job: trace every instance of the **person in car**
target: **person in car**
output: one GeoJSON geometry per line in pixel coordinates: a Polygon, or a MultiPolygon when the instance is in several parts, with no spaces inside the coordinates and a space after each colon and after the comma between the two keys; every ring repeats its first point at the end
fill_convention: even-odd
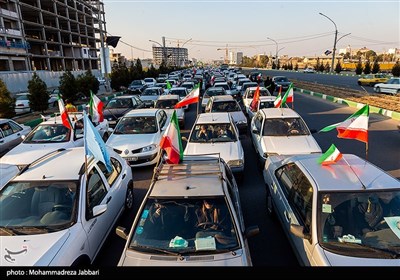
{"type": "Polygon", "coordinates": [[[208,130],[206,125],[201,125],[200,130],[198,135],[198,139],[202,139],[207,141],[213,138],[212,136],[212,132],[209,130],[208,130]]]}

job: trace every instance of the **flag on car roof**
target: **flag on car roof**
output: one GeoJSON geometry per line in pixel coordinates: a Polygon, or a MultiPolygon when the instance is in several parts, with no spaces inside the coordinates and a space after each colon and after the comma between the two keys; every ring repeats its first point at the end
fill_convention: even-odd
{"type": "Polygon", "coordinates": [[[168,90],[172,88],[172,87],[168,80],[166,80],[166,85],[168,90]]]}
{"type": "Polygon", "coordinates": [[[343,155],[342,154],[333,143],[328,150],[319,158],[318,159],[318,163],[324,165],[334,164],[335,163],[341,159],[343,155]]]}
{"type": "Polygon", "coordinates": [[[165,150],[167,157],[166,162],[173,164],[178,164],[183,158],[183,149],[182,145],[180,132],[178,120],[175,109],[171,117],[171,120],[160,142],[160,149],[165,150]]]}
{"type": "Polygon", "coordinates": [[[61,117],[62,123],[62,124],[69,129],[72,129],[72,125],[67,111],[66,110],[64,103],[60,95],[58,93],[58,103],[61,117]]]}
{"type": "Polygon", "coordinates": [[[91,90],[90,92],[91,94],[89,104],[89,111],[93,122],[101,122],[104,120],[103,111],[104,104],[96,95],[95,96],[91,90]]]}
{"type": "Polygon", "coordinates": [[[254,112],[257,111],[257,110],[259,99],[260,92],[259,85],[258,85],[254,93],[253,98],[250,105],[250,110],[254,112]]]}
{"type": "Polygon", "coordinates": [[[293,86],[289,86],[288,91],[289,91],[286,101],[286,103],[293,103],[294,101],[294,93],[293,86]]]}
{"type": "Polygon", "coordinates": [[[106,146],[101,136],[87,116],[86,112],[84,112],[84,137],[85,155],[92,155],[96,159],[104,163],[108,172],[112,172],[112,167],[110,157],[107,150],[106,146]]]}
{"type": "Polygon", "coordinates": [[[176,104],[174,108],[177,109],[193,103],[197,103],[199,100],[200,89],[199,86],[196,86],[191,92],[180,101],[176,104]]]}
{"type": "Polygon", "coordinates": [[[337,138],[355,139],[368,144],[368,132],[369,110],[369,106],[367,103],[366,105],[342,122],[330,125],[323,128],[318,132],[326,132],[332,130],[336,128],[338,132],[337,138]]]}
{"type": "Polygon", "coordinates": [[[277,108],[282,107],[286,104],[289,93],[291,88],[292,88],[292,84],[290,84],[289,88],[287,90],[283,96],[282,97],[281,91],[282,87],[280,87],[280,90],[278,95],[274,102],[274,107],[277,108]]]}
{"type": "Polygon", "coordinates": [[[262,73],[259,73],[257,76],[257,81],[260,81],[262,76],[262,73]]]}

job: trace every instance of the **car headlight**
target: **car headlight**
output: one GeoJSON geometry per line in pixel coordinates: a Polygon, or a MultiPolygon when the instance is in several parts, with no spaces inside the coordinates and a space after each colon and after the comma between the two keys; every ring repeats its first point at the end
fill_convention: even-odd
{"type": "Polygon", "coordinates": [[[155,150],[157,147],[157,145],[153,144],[142,148],[141,151],[142,152],[147,152],[155,150]]]}
{"type": "Polygon", "coordinates": [[[243,160],[239,160],[241,159],[237,160],[231,160],[227,162],[229,163],[227,163],[230,167],[234,167],[243,166],[243,160]]]}

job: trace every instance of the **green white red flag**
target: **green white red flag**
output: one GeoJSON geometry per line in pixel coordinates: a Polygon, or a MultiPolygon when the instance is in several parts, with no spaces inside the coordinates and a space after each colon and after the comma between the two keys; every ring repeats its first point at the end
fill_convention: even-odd
{"type": "Polygon", "coordinates": [[[293,86],[290,86],[288,89],[289,92],[288,93],[287,100],[286,98],[286,103],[293,103],[294,101],[294,93],[293,86]]]}
{"type": "Polygon", "coordinates": [[[92,91],[90,91],[91,95],[89,103],[89,107],[90,115],[91,117],[93,122],[101,122],[104,120],[103,111],[104,103],[95,95],[94,95],[92,91]]]}
{"type": "Polygon", "coordinates": [[[335,163],[341,159],[343,155],[342,154],[333,143],[328,150],[319,158],[318,159],[318,163],[324,165],[334,164],[335,163]]]}
{"type": "Polygon", "coordinates": [[[167,157],[166,159],[167,163],[178,164],[183,158],[183,149],[182,145],[180,132],[178,120],[175,109],[171,117],[171,120],[160,142],[160,148],[166,151],[167,157]]]}
{"type": "Polygon", "coordinates": [[[369,105],[367,104],[348,118],[342,122],[330,125],[321,129],[319,132],[326,132],[332,130],[336,128],[338,132],[337,138],[355,139],[368,144],[368,132],[369,110],[369,105]]]}
{"type": "Polygon", "coordinates": [[[64,103],[60,95],[58,95],[58,102],[62,124],[69,129],[72,129],[72,125],[67,111],[66,110],[64,103]]]}
{"type": "Polygon", "coordinates": [[[289,93],[292,87],[293,87],[291,83],[289,87],[287,90],[283,96],[282,97],[281,90],[282,87],[280,87],[280,91],[277,97],[274,102],[274,107],[277,108],[282,107],[286,104],[289,93]]]}
{"type": "Polygon", "coordinates": [[[198,85],[197,87],[193,89],[190,93],[175,105],[174,108],[177,109],[193,103],[197,103],[199,100],[200,89],[198,85]]]}

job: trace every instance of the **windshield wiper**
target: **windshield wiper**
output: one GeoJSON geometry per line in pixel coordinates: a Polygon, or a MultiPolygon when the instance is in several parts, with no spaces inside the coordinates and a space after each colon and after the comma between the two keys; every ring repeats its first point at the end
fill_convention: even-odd
{"type": "Polygon", "coordinates": [[[344,242],[339,244],[345,244],[349,246],[349,247],[353,247],[352,246],[365,248],[374,252],[383,254],[388,256],[393,259],[398,259],[400,256],[400,254],[393,252],[393,251],[381,248],[372,247],[367,244],[354,243],[344,242]]]}
{"type": "Polygon", "coordinates": [[[180,256],[180,253],[170,251],[155,247],[148,246],[144,245],[133,245],[135,246],[131,246],[134,247],[140,248],[150,251],[152,251],[164,253],[170,255],[176,256],[180,256]]]}

